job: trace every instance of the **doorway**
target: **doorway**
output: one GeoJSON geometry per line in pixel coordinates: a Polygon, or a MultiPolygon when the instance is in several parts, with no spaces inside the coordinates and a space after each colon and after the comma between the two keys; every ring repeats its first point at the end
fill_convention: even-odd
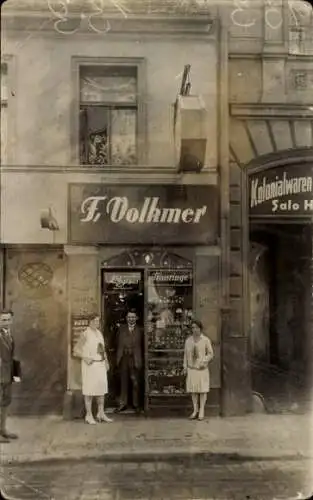
{"type": "MultiPolygon", "coordinates": [[[[118,367],[116,362],[117,350],[117,339],[119,327],[126,323],[126,316],[129,309],[134,309],[137,313],[138,319],[137,323],[142,332],[142,353],[144,353],[144,299],[144,270],[138,269],[104,268],[102,271],[102,307],[103,329],[105,340],[107,345],[110,368],[108,375],[109,392],[107,404],[111,407],[117,407],[119,403],[120,389],[120,376],[118,367]]],[[[140,380],[140,405],[143,409],[144,403],[144,371],[145,367],[143,365],[140,380]]],[[[131,406],[131,385],[130,385],[128,397],[131,406]]]]}
{"type": "Polygon", "coordinates": [[[274,409],[282,407],[305,397],[310,374],[311,299],[311,274],[312,238],[310,224],[271,224],[253,223],[250,227],[250,305],[251,317],[250,330],[253,388],[264,395],[274,409]]]}

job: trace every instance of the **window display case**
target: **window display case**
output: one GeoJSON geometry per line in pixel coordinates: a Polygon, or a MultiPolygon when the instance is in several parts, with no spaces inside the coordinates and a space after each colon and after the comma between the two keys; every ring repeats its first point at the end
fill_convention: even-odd
{"type": "Polygon", "coordinates": [[[184,344],[187,337],[190,333],[190,325],[193,315],[193,277],[191,269],[181,269],[169,270],[169,269],[148,271],[147,298],[147,390],[148,404],[149,408],[160,405],[162,397],[165,406],[167,397],[185,396],[185,377],[183,371],[184,344]]]}

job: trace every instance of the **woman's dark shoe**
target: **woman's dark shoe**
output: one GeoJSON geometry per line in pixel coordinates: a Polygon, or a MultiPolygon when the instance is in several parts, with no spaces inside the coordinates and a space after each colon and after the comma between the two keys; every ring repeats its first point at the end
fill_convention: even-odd
{"type": "Polygon", "coordinates": [[[198,411],[194,411],[189,417],[190,421],[191,420],[197,419],[198,415],[198,411]]]}

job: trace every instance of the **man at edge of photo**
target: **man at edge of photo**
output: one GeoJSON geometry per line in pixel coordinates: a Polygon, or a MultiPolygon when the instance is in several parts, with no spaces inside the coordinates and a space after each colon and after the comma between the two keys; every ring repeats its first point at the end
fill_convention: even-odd
{"type": "Polygon", "coordinates": [[[18,435],[8,432],[7,427],[7,421],[8,407],[10,406],[12,398],[12,385],[14,377],[13,369],[14,361],[14,341],[11,332],[11,326],[13,318],[13,312],[9,310],[3,309],[0,314],[0,443],[9,443],[11,439],[16,439],[18,435]]]}

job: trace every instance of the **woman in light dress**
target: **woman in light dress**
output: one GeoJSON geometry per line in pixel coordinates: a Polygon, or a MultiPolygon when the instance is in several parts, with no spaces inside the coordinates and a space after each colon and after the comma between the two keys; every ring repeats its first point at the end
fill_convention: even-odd
{"type": "Polygon", "coordinates": [[[91,316],[89,325],[83,333],[78,346],[77,344],[76,353],[81,359],[82,389],[86,411],[85,422],[89,424],[96,424],[96,421],[109,423],[113,421],[104,413],[104,398],[108,391],[107,371],[109,370],[109,365],[105,349],[105,345],[102,333],[99,329],[100,323],[100,319],[98,315],[91,316]],[[98,407],[96,420],[92,413],[92,405],[93,397],[96,397],[98,407]]]}
{"type": "Polygon", "coordinates": [[[209,368],[208,366],[213,357],[213,351],[211,343],[208,337],[203,334],[203,326],[201,322],[197,320],[193,320],[191,324],[192,335],[188,337],[185,343],[184,360],[184,371],[187,376],[186,383],[186,391],[191,394],[193,406],[193,412],[189,418],[203,420],[207,395],[210,389],[210,379],[209,368]]]}

